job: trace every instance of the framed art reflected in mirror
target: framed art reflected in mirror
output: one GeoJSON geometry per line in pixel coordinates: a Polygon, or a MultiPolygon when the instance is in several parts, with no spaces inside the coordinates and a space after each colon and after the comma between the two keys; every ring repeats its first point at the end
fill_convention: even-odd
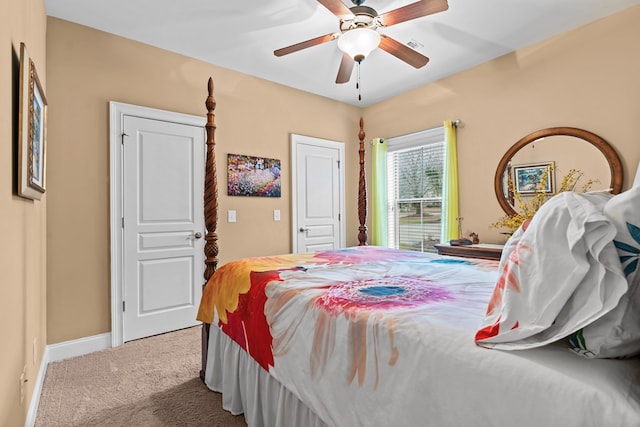
{"type": "Polygon", "coordinates": [[[39,200],[45,191],[46,161],[45,155],[46,151],[46,127],[47,101],[36,70],[35,64],[31,59],[24,43],[21,43],[20,52],[19,128],[18,137],[19,152],[18,167],[18,194],[23,197],[31,199],[39,200]]]}
{"type": "Polygon", "coordinates": [[[554,188],[554,176],[553,172],[554,166],[554,162],[546,162],[538,164],[525,164],[512,166],[513,176],[513,183],[515,191],[521,194],[534,194],[541,191],[545,193],[552,193],[554,188]]]}

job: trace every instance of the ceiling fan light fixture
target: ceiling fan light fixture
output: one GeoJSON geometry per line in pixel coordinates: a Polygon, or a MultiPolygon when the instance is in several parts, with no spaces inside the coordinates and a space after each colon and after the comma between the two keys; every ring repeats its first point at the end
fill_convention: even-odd
{"type": "Polygon", "coordinates": [[[357,62],[360,62],[374,50],[377,48],[380,43],[381,38],[378,32],[369,28],[356,28],[345,32],[338,38],[338,48],[343,52],[347,54],[357,62]]]}

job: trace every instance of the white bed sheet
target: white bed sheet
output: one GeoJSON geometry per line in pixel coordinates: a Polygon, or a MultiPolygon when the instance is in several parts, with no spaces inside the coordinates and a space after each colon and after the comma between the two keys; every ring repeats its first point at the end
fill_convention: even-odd
{"type": "MultiPolygon", "coordinates": [[[[301,426],[310,427],[367,425],[372,426],[474,426],[511,427],[542,426],[619,427],[640,426],[640,360],[591,360],[582,358],[568,351],[565,343],[554,344],[538,349],[510,352],[485,349],[473,346],[453,351],[447,356],[427,361],[438,375],[426,385],[427,392],[409,395],[401,390],[389,390],[378,415],[372,414],[381,423],[342,424],[333,420],[326,422],[317,415],[329,399],[304,402],[263,369],[243,350],[216,327],[211,326],[205,382],[210,389],[222,393],[224,408],[234,414],[244,413],[249,427],[268,426],[280,427],[301,426]],[[399,417],[390,425],[382,412],[396,405],[404,407],[405,416],[399,417]]],[[[344,401],[343,405],[348,408],[351,403],[344,401]]]]}
{"type": "Polygon", "coordinates": [[[207,364],[205,374],[205,383],[211,390],[222,393],[223,408],[235,415],[244,414],[248,426],[253,427],[261,426],[286,427],[326,427],[325,423],[292,393],[283,386],[260,366],[239,346],[213,324],[210,329],[207,364]]]}

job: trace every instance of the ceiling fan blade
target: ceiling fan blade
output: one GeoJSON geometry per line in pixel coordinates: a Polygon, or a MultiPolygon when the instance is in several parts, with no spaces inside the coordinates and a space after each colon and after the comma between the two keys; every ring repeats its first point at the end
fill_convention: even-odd
{"type": "Polygon", "coordinates": [[[429,60],[429,58],[390,37],[381,34],[380,48],[401,60],[416,68],[420,68],[427,64],[429,60]]]}
{"type": "Polygon", "coordinates": [[[400,23],[425,16],[447,10],[448,6],[447,0],[421,0],[385,13],[381,14],[380,18],[382,25],[388,27],[400,23]]]}
{"type": "Polygon", "coordinates": [[[349,81],[351,76],[355,61],[347,54],[343,52],[343,54],[336,79],[336,83],[339,84],[345,83],[349,81]]]}
{"type": "Polygon", "coordinates": [[[301,42],[282,48],[278,49],[274,51],[274,55],[279,57],[310,47],[334,40],[336,37],[335,33],[331,33],[301,42]]]}
{"type": "Polygon", "coordinates": [[[354,17],[354,15],[348,7],[340,0],[319,0],[317,1],[330,11],[336,16],[340,19],[345,19],[354,17]]]}

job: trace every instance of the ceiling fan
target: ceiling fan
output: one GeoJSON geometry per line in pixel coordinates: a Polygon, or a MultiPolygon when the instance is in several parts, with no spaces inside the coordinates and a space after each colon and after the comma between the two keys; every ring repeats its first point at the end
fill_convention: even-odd
{"type": "Polygon", "coordinates": [[[340,31],[331,33],[275,50],[274,54],[279,57],[310,47],[338,39],[338,46],[343,53],[337,76],[336,83],[345,83],[350,80],[354,64],[361,63],[368,54],[378,47],[414,67],[419,68],[427,64],[429,58],[388,36],[377,31],[378,28],[387,27],[418,18],[447,10],[448,6],[447,0],[421,0],[379,15],[375,9],[362,5],[366,0],[351,0],[355,6],[349,8],[340,0],[317,0],[339,19],[340,31]]]}

